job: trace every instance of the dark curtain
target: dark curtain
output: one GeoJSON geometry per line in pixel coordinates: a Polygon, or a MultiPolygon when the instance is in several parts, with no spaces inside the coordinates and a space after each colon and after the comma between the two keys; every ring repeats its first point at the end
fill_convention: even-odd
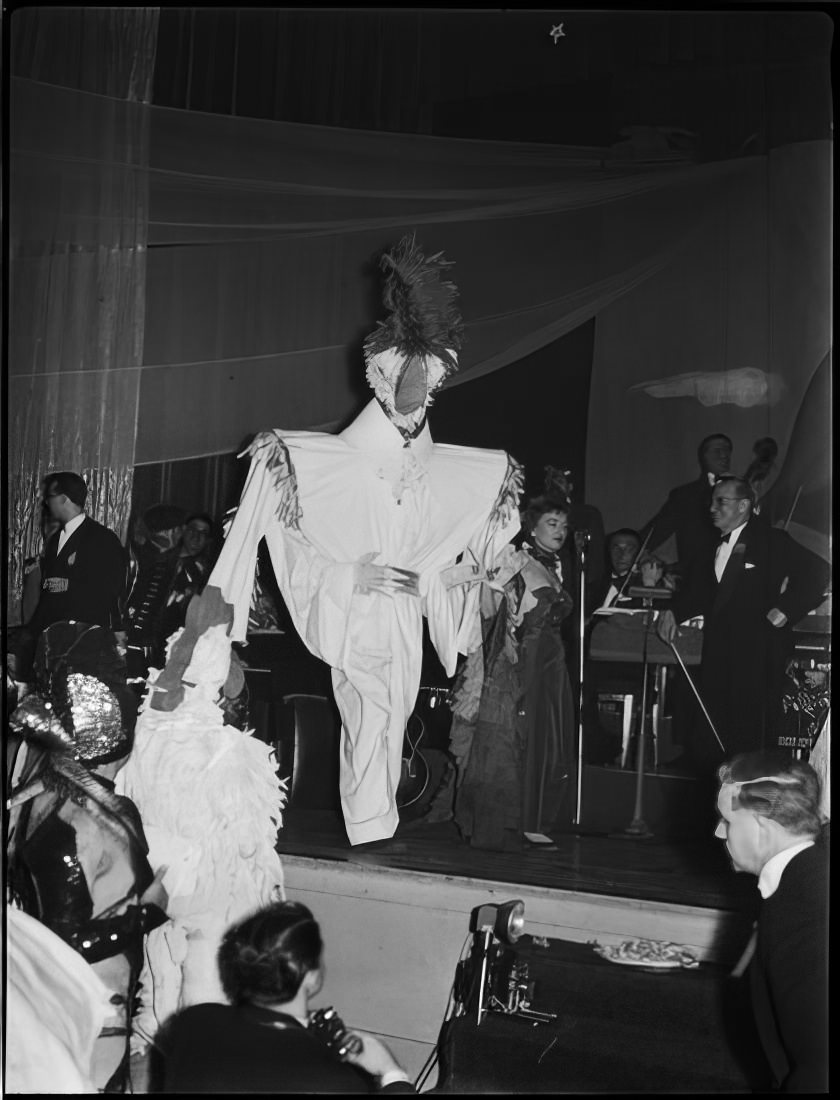
{"type": "Polygon", "coordinates": [[[577,499],[583,500],[586,492],[585,473],[586,435],[595,322],[590,321],[519,361],[466,385],[442,391],[429,414],[435,440],[442,442],[506,450],[525,466],[528,493],[542,491],[545,465],[572,470],[577,499]]]}

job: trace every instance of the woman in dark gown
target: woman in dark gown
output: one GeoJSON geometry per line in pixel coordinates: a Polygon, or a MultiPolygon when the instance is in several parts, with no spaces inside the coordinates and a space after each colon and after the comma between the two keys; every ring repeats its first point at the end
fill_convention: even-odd
{"type": "Polygon", "coordinates": [[[94,1049],[93,1080],[102,1091],[124,1091],[127,1081],[130,1026],[142,958],[144,933],[165,920],[165,894],[147,862],[148,849],[138,811],[130,799],[115,794],[113,778],[129,752],[136,708],[135,697],[125,683],[125,665],[111,632],[89,624],[61,622],[51,625],[40,638],[35,660],[36,689],[13,712],[9,725],[27,741],[27,756],[21,781],[10,800],[9,866],[12,903],[37,919],[80,954],[110,991],[113,1010],[94,1049]]]}
{"type": "Polygon", "coordinates": [[[567,504],[551,496],[541,496],[530,501],[522,520],[527,535],[520,551],[511,552],[502,575],[506,577],[500,591],[485,591],[483,612],[484,646],[469,658],[454,692],[452,746],[459,773],[454,819],[473,847],[495,850],[518,850],[528,843],[549,842],[545,832],[568,825],[573,817],[575,756],[573,700],[561,634],[561,623],[572,612],[573,600],[563,584],[560,553],[568,531],[567,504]]]}

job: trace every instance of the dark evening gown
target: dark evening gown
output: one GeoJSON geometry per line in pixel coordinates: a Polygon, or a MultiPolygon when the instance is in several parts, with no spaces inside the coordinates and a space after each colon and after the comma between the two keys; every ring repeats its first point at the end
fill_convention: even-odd
{"type": "Polygon", "coordinates": [[[473,847],[495,850],[515,850],[522,847],[524,832],[543,832],[570,824],[574,810],[574,707],[561,632],[562,622],[572,612],[573,600],[549,568],[530,558],[524,568],[507,583],[502,604],[487,630],[484,647],[484,675],[477,715],[471,722],[459,717],[456,704],[451,746],[460,770],[455,809],[456,824],[473,847]]]}

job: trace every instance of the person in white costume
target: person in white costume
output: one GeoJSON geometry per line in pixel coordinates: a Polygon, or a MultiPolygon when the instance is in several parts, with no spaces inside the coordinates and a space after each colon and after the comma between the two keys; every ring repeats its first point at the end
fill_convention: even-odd
{"type": "Polygon", "coordinates": [[[215,956],[226,927],[271,902],[283,899],[283,873],[275,845],[286,795],[271,747],[233,725],[227,725],[220,701],[226,689],[229,698],[244,681],[224,624],[207,627],[200,615],[202,608],[192,601],[184,628],[171,636],[168,646],[169,667],[183,670],[174,710],[162,711],[152,705],[158,688],[156,670],[150,675],[149,690],[138,717],[132,754],[118,778],[119,789],[134,801],[142,815],[153,869],[164,869],[163,881],[169,896],[168,921],[147,935],[141,1007],[134,1022],[134,1051],[141,1051],[169,1016],[183,1007],[204,1002],[226,1003],[217,974],[215,956]]]}
{"type": "Polygon", "coordinates": [[[455,308],[456,286],[440,279],[447,262],[439,254],[423,257],[413,237],[406,237],[380,263],[387,274],[384,299],[391,313],[365,341],[366,376],[376,395],[340,434],[277,430],[259,433],[247,453],[253,456],[249,476],[206,593],[215,589],[233,610],[232,639],[245,641],[259,541],[265,537],[280,590],[299,634],[311,652],[331,666],[334,692],[342,723],[340,790],[347,834],[353,845],[391,838],[399,822],[396,794],[400,777],[404,730],[419,691],[422,656],[422,616],[427,616],[430,637],[448,674],[454,673],[458,653],[471,653],[481,642],[477,582],[495,574],[502,552],[519,529],[518,503],[523,471],[505,452],[434,443],[425,415],[435,392],[457,367],[461,320],[455,308]]]}

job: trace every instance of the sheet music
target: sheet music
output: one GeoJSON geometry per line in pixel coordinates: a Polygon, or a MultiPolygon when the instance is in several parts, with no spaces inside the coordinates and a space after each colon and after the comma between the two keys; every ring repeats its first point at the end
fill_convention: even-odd
{"type": "MultiPolygon", "coordinates": [[[[649,609],[643,608],[602,607],[595,610],[592,615],[612,616],[617,614],[622,615],[646,615],[649,609]]],[[[654,612],[655,617],[659,612],[654,612]]]]}

